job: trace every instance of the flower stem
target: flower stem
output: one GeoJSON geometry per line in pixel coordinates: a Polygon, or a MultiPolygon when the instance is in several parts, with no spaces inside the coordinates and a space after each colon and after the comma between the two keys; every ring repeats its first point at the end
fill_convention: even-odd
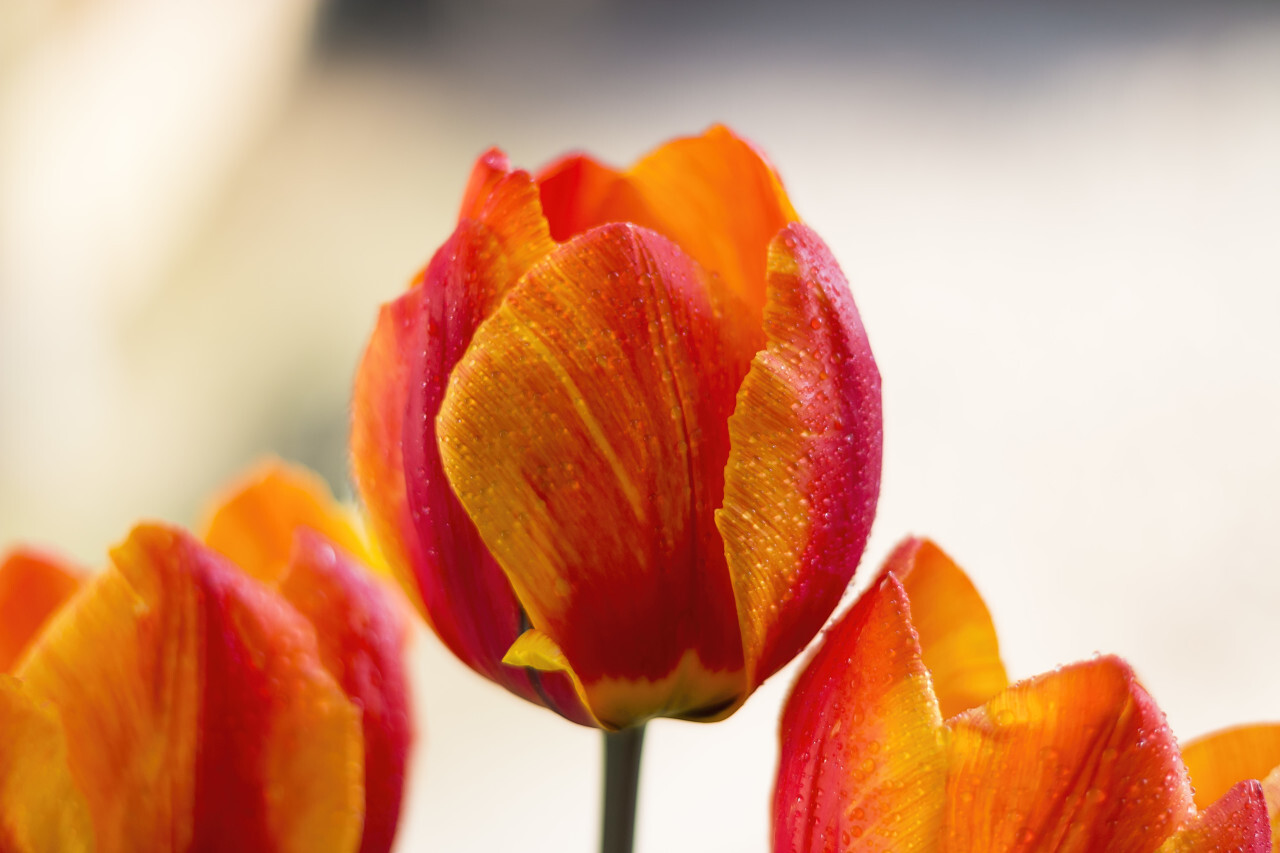
{"type": "Polygon", "coordinates": [[[603,823],[600,853],[632,853],[633,848],[639,776],[645,724],[614,732],[604,732],[604,774],[603,823]]]}

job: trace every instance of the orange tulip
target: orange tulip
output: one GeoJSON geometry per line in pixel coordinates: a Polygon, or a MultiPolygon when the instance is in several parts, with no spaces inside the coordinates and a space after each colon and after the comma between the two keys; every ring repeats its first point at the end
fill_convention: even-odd
{"type": "Polygon", "coordinates": [[[761,682],[804,648],[830,614],[861,557],[878,495],[881,454],[880,379],[845,279],[819,236],[799,221],[773,169],[753,147],[723,127],[666,144],[623,172],[576,154],[533,175],[512,169],[496,149],[479,158],[467,188],[457,228],[404,295],[383,308],[356,380],[351,451],[356,482],[385,555],[439,637],[464,663],[510,690],[579,722],[616,730],[658,715],[709,721],[730,715],[761,682]]]}
{"type": "MultiPolygon", "coordinates": [[[[209,529],[211,542],[255,547],[260,558],[241,567],[183,530],[158,524],[140,525],[112,554],[112,565],[62,601],[53,617],[33,627],[13,672],[0,679],[0,851],[18,853],[56,851],[388,851],[394,836],[411,733],[403,650],[406,626],[401,613],[365,569],[323,534],[351,534],[338,513],[298,514],[304,496],[328,498],[308,476],[278,466],[231,498],[209,529]],[[272,497],[271,492],[293,495],[267,517],[239,515],[234,508],[272,497]]],[[[0,613],[50,599],[51,577],[77,577],[47,560],[34,572],[30,555],[21,552],[0,566],[0,613]]]]}
{"type": "MultiPolygon", "coordinates": [[[[965,574],[931,542],[910,539],[892,556],[871,589],[832,628],[799,677],[786,704],[781,727],[781,758],[774,799],[774,849],[776,853],[831,851],[937,851],[941,853],[1071,851],[1191,853],[1272,851],[1268,809],[1275,812],[1274,780],[1260,785],[1258,764],[1223,758],[1222,743],[1206,742],[1202,759],[1189,746],[1185,763],[1158,707],[1122,659],[1100,656],[1008,687],[988,611],[965,574]],[[1191,779],[1213,781],[1193,798],[1191,779]]],[[[1271,760],[1280,763],[1280,737],[1272,729],[1265,737],[1271,760]]],[[[1239,748],[1248,738],[1229,733],[1223,737],[1239,748]]]]}

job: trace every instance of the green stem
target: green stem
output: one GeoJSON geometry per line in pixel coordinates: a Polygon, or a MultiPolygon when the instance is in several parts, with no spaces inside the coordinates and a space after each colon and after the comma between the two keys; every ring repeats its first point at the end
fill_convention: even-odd
{"type": "Polygon", "coordinates": [[[645,726],[641,725],[616,732],[604,732],[604,774],[603,823],[600,853],[632,853],[633,849],[639,776],[645,726]]]}

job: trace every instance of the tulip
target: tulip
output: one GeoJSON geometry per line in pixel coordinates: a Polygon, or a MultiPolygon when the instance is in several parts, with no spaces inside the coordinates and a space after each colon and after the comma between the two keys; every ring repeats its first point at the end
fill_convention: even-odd
{"type": "MultiPolygon", "coordinates": [[[[830,630],[799,677],[785,706],[781,727],[781,755],[774,800],[774,853],[816,853],[820,851],[983,851],[1115,851],[1119,853],[1208,853],[1215,850],[1260,853],[1273,850],[1268,810],[1275,813],[1274,780],[1260,785],[1256,761],[1241,763],[1229,755],[1249,738],[1230,733],[1205,740],[1201,757],[1190,746],[1184,760],[1160,710],[1123,660],[1106,655],[1008,686],[989,613],[964,573],[931,542],[910,539],[895,553],[868,592],[830,630]]],[[[1280,735],[1265,726],[1267,749],[1261,759],[1280,762],[1280,735]]]]}
{"type": "Polygon", "coordinates": [[[382,551],[432,628],[461,661],[513,692],[578,722],[616,731],[660,715],[708,722],[730,715],[761,682],[801,651],[829,616],[861,557],[878,496],[881,455],[880,379],[846,281],[823,241],[797,217],[773,169],[753,147],[721,126],[700,136],[668,142],[624,172],[573,154],[530,176],[494,150],[480,157],[468,183],[457,228],[401,297],[383,307],[356,380],[351,441],[354,477],[382,551]]]}
{"type": "MultiPolygon", "coordinates": [[[[0,850],[17,852],[69,851],[388,851],[394,836],[411,733],[403,655],[406,624],[398,608],[363,567],[324,534],[355,535],[336,511],[305,515],[306,498],[327,499],[310,476],[275,465],[233,494],[210,526],[210,542],[254,550],[259,559],[240,566],[182,529],[160,524],[140,524],[112,554],[108,569],[84,580],[28,638],[13,670],[0,679],[0,850]],[[256,521],[236,509],[261,502],[273,492],[293,497],[256,521]]],[[[19,608],[25,600],[49,601],[50,577],[82,578],[82,573],[21,551],[0,565],[0,612],[19,608]]]]}

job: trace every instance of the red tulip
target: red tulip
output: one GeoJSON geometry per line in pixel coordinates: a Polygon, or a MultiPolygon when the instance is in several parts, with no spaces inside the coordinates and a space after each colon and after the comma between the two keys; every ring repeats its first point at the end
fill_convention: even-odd
{"type": "Polygon", "coordinates": [[[1231,733],[1204,743],[1205,755],[1184,761],[1159,709],[1122,659],[1102,656],[1007,687],[989,614],[966,575],[930,542],[912,539],[897,551],[869,591],[837,622],[800,675],[787,702],[781,728],[781,756],[774,801],[774,852],[780,853],[937,851],[941,853],[1028,853],[1112,851],[1119,853],[1265,853],[1272,850],[1268,810],[1276,813],[1275,785],[1256,781],[1280,761],[1280,734],[1268,727],[1255,761],[1241,762],[1230,757],[1248,738],[1231,733]],[[1193,799],[1191,779],[1205,789],[1193,799]]]}
{"type": "Polygon", "coordinates": [[[711,721],[731,714],[762,681],[802,650],[833,610],[863,551],[878,496],[881,450],[880,379],[845,279],[820,237],[798,220],[773,169],[753,147],[721,126],[700,137],[669,142],[624,172],[575,154],[533,175],[512,169],[496,149],[480,157],[468,185],[457,228],[403,296],[383,308],[355,384],[352,442],[354,476],[384,553],[437,634],[460,659],[496,682],[575,721],[616,729],[659,716],[711,721]]]}
{"type": "MultiPolygon", "coordinates": [[[[328,493],[309,475],[274,466],[245,486],[214,517],[209,541],[250,557],[242,567],[179,528],[142,524],[112,554],[112,565],[58,605],[52,618],[33,625],[12,675],[0,675],[0,848],[7,853],[234,850],[243,851],[388,851],[394,838],[411,731],[403,653],[405,623],[395,605],[363,567],[333,543],[355,535],[337,512],[323,509],[328,493]],[[241,512],[252,505],[272,507],[271,513],[241,512]]],[[[48,601],[49,577],[79,576],[46,559],[32,572],[30,556],[20,555],[0,565],[0,611],[20,610],[24,601],[48,601]]]]}

